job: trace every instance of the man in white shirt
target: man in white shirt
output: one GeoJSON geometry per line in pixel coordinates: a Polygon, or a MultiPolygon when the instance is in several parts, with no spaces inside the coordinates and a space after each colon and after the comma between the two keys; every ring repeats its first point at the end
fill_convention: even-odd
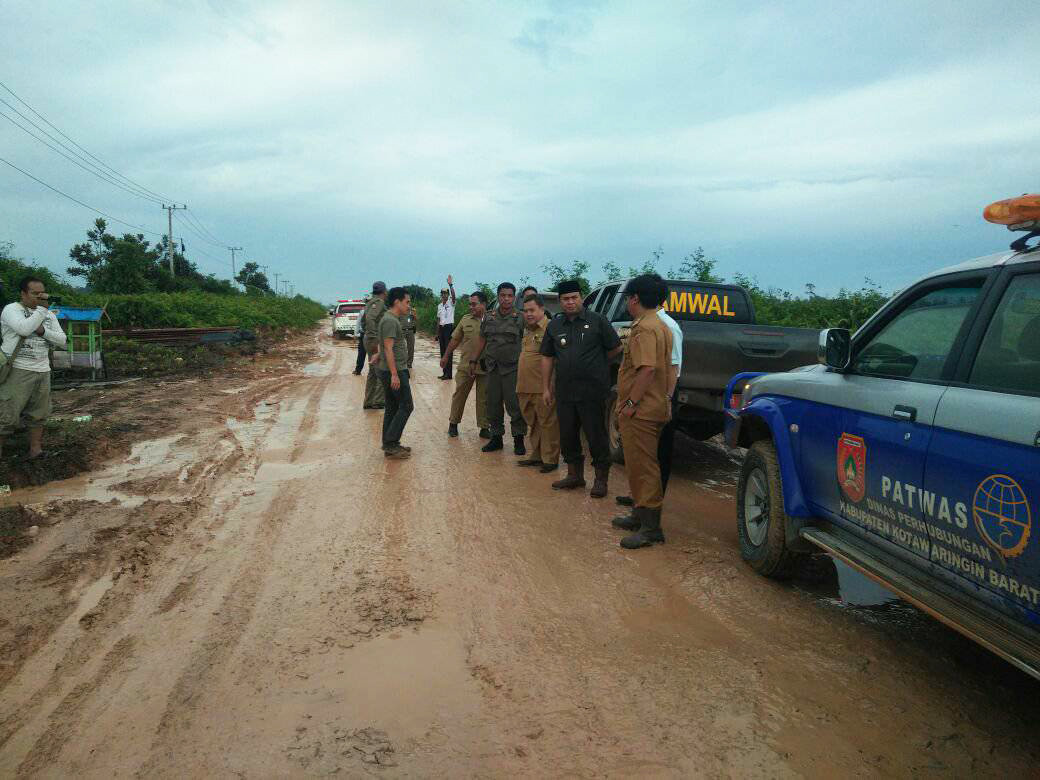
{"type": "MultiPolygon", "coordinates": [[[[438,338],[441,358],[443,358],[455,327],[455,312],[456,294],[454,290],[452,275],[447,276],[448,288],[441,290],[441,299],[437,309],[438,338]]],[[[450,381],[453,377],[453,367],[450,357],[443,370],[443,374],[438,378],[450,381]]]]}
{"type": "MultiPolygon", "coordinates": [[[[676,388],[678,379],[681,374],[683,356],[682,352],[683,336],[681,328],[663,307],[668,295],[667,283],[659,278],[658,284],[660,301],[656,314],[668,327],[672,334],[671,373],[668,378],[668,395],[671,414],[671,418],[661,430],[657,452],[663,491],[666,491],[672,465],[672,456],[676,426],[676,388]]],[[[618,527],[629,529],[630,525],[635,528],[633,518],[629,515],[624,515],[615,519],[614,524],[618,527]]],[[[615,499],[619,505],[632,506],[632,498],[628,496],[619,496],[615,499]]]]}
{"type": "Polygon", "coordinates": [[[8,304],[0,314],[0,334],[2,338],[2,349],[8,360],[13,359],[11,372],[0,386],[0,451],[6,437],[12,433],[20,422],[28,428],[30,445],[29,458],[38,457],[42,452],[43,427],[51,411],[49,345],[65,347],[66,337],[53,312],[48,311],[48,297],[41,279],[29,276],[20,281],[20,302],[8,304]]]}

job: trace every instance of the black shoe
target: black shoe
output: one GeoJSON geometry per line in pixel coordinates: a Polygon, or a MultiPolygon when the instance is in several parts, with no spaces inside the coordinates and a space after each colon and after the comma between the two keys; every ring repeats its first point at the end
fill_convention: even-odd
{"type": "Polygon", "coordinates": [[[524,459],[517,462],[517,466],[527,467],[540,466],[543,464],[539,458],[532,458],[530,459],[524,459]]]}
{"type": "Polygon", "coordinates": [[[459,436],[457,424],[453,423],[449,423],[448,433],[449,437],[455,437],[459,436]]]}
{"type": "Polygon", "coordinates": [[[523,436],[514,436],[514,454],[520,456],[525,455],[527,451],[525,445],[523,436]]]}
{"type": "Polygon", "coordinates": [[[449,376],[440,375],[442,376],[438,377],[441,380],[450,380],[453,378],[449,376]]]}
{"type": "Polygon", "coordinates": [[[353,371],[352,374],[356,376],[360,376],[362,372],[360,371],[353,371]]]}
{"type": "Polygon", "coordinates": [[[558,469],[558,463],[542,463],[539,469],[540,473],[550,473],[558,469]]]}
{"type": "Polygon", "coordinates": [[[479,428],[479,437],[485,439],[491,439],[491,434],[488,428],[479,428]]]}
{"type": "Polygon", "coordinates": [[[615,498],[617,504],[623,506],[627,506],[629,507],[634,506],[634,502],[631,496],[624,496],[620,495],[615,498]]]}
{"type": "Polygon", "coordinates": [[[501,450],[503,449],[503,436],[491,436],[487,444],[482,448],[481,452],[489,452],[501,450]]]}

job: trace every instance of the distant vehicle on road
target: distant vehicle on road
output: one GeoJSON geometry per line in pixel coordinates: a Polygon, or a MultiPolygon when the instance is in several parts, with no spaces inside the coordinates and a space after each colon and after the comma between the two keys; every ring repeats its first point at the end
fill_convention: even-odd
{"type": "Polygon", "coordinates": [[[358,328],[358,319],[364,308],[365,303],[363,299],[340,299],[333,310],[333,335],[341,339],[359,337],[358,328]]]}
{"type": "MultiPolygon", "coordinates": [[[[1011,249],[936,272],[899,294],[853,335],[836,328],[820,333],[820,364],[781,374],[735,376],[727,389],[727,442],[748,448],[738,485],[737,522],[742,557],[757,571],[771,577],[789,576],[804,553],[823,549],[1040,680],[1040,252],[1020,238],[1011,249]]],[[[987,209],[987,218],[1040,236],[1040,195],[1013,199],[1005,222],[987,209]]]]}
{"type": "MultiPolygon", "coordinates": [[[[724,431],[723,396],[729,379],[737,372],[783,371],[815,361],[819,330],[757,325],[752,301],[747,291],[740,286],[667,279],[669,294],[664,306],[683,331],[683,369],[677,385],[678,428],[695,439],[705,440],[724,431]]],[[[595,289],[585,298],[584,305],[606,317],[624,340],[632,324],[623,292],[628,279],[619,279],[595,289]]],[[[611,444],[615,459],[620,462],[623,458],[612,402],[607,412],[611,444]]],[[[618,366],[616,362],[611,371],[615,382],[618,366]]]]}

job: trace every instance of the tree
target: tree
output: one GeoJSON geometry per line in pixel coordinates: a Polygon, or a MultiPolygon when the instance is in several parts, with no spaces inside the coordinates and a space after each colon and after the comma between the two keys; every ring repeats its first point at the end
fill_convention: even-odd
{"type": "Polygon", "coordinates": [[[93,286],[91,276],[97,273],[109,258],[116,241],[115,237],[107,232],[107,222],[100,217],[95,220],[93,229],[87,232],[87,242],[75,245],[69,252],[70,257],[76,265],[68,267],[67,272],[73,276],[85,277],[87,286],[93,286]]]}
{"type": "Polygon", "coordinates": [[[714,273],[718,262],[713,258],[708,258],[705,254],[703,248],[699,247],[685,257],[678,270],[678,276],[688,278],[696,281],[705,282],[721,283],[724,279],[714,273]]]}
{"type": "Polygon", "coordinates": [[[602,264],[602,271],[605,278],[596,285],[599,286],[606,284],[607,282],[617,280],[623,277],[623,273],[621,268],[616,262],[607,260],[602,264]]]}
{"type": "Polygon", "coordinates": [[[416,284],[412,284],[403,286],[410,296],[413,303],[428,301],[433,301],[436,297],[432,289],[416,284]]]}
{"type": "Polygon", "coordinates": [[[543,273],[547,274],[550,280],[550,287],[555,290],[563,280],[577,280],[583,297],[588,295],[591,288],[587,275],[590,267],[588,262],[575,260],[569,269],[557,263],[548,263],[540,267],[543,273]]]}
{"type": "Polygon", "coordinates": [[[247,294],[263,294],[272,292],[269,281],[264,273],[260,271],[258,263],[254,262],[246,262],[235,277],[236,280],[245,287],[247,294]]]}

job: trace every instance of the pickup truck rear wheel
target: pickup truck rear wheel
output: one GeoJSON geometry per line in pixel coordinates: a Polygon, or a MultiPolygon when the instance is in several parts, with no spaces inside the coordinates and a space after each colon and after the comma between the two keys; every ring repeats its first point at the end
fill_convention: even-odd
{"type": "Polygon", "coordinates": [[[759,574],[782,580],[791,576],[803,555],[788,549],[786,542],[787,517],[783,507],[782,479],[775,449],[771,441],[761,440],[754,443],[745,456],[738,484],[737,499],[737,522],[741,555],[759,574]]]}

